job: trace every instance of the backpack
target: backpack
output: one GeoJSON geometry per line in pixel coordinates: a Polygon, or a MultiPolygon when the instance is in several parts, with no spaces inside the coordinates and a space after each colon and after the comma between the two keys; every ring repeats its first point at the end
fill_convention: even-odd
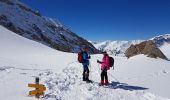
{"type": "Polygon", "coordinates": [[[79,63],[83,63],[83,52],[82,51],[78,53],[78,59],[77,59],[79,63]]]}
{"type": "Polygon", "coordinates": [[[115,66],[114,65],[114,58],[113,57],[109,57],[110,68],[111,67],[115,66]]]}

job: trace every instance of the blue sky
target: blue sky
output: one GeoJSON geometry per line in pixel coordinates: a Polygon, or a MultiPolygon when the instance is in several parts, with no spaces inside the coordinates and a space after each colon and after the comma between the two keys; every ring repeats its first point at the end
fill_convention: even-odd
{"type": "Polygon", "coordinates": [[[74,32],[88,40],[96,41],[113,40],[122,40],[147,39],[160,34],[170,33],[170,0],[22,0],[23,2],[32,8],[40,11],[40,12],[43,16],[47,16],[49,17],[58,19],[67,26],[74,32]]]}

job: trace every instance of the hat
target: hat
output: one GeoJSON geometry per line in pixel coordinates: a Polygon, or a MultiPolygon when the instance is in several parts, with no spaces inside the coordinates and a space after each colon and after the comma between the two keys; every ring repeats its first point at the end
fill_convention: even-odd
{"type": "Polygon", "coordinates": [[[107,52],[105,51],[103,51],[102,54],[107,54],[107,52]]]}

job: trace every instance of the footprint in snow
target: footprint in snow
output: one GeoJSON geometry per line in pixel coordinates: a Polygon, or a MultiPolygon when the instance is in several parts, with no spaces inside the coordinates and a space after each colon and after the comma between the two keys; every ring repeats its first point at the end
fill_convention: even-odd
{"type": "Polygon", "coordinates": [[[0,66],[0,71],[4,71],[8,73],[12,71],[10,70],[14,68],[15,67],[6,66],[2,66],[1,68],[0,66]]]}

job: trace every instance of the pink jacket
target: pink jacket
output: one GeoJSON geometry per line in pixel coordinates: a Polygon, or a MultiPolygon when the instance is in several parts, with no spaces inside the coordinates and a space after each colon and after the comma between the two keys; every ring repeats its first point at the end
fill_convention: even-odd
{"type": "Polygon", "coordinates": [[[109,70],[110,68],[109,57],[106,53],[106,56],[105,54],[101,63],[102,64],[101,67],[102,70],[106,69],[109,70]]]}

